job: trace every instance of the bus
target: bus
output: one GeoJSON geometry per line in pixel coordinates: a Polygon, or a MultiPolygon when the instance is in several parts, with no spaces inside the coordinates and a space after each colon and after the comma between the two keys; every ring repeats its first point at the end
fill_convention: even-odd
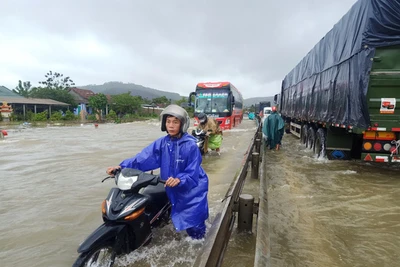
{"type": "Polygon", "coordinates": [[[202,82],[197,84],[195,92],[191,92],[189,96],[189,105],[194,107],[194,113],[195,121],[194,126],[198,125],[197,115],[204,112],[208,117],[214,117],[220,125],[221,130],[231,129],[241,123],[243,116],[243,99],[242,95],[236,87],[229,82],[202,82]],[[194,103],[192,103],[192,96],[196,97],[194,103]]]}

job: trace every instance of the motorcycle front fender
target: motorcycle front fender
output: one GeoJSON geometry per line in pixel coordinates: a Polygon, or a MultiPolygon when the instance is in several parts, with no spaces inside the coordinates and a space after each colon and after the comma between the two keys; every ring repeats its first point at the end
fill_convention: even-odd
{"type": "Polygon", "coordinates": [[[122,224],[114,225],[107,225],[103,223],[103,224],[98,227],[94,232],[89,235],[79,247],[77,251],[80,253],[88,252],[90,250],[94,247],[97,247],[101,245],[107,244],[110,240],[114,241],[118,234],[127,226],[122,224]]]}

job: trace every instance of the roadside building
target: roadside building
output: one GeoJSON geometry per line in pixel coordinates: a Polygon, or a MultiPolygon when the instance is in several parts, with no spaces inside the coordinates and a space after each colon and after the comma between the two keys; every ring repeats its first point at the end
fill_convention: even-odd
{"type": "Polygon", "coordinates": [[[52,110],[57,107],[68,107],[69,104],[50,99],[30,98],[26,98],[19,95],[10,90],[4,86],[0,86],[0,106],[6,105],[9,106],[13,113],[22,116],[22,118],[26,119],[26,115],[29,110],[35,114],[42,112],[46,110],[48,111],[49,116],[51,116],[52,110]]]}

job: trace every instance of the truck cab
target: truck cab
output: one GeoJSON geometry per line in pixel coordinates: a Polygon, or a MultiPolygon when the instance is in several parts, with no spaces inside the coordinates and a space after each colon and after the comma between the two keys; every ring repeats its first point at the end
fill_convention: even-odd
{"type": "Polygon", "coordinates": [[[270,107],[264,107],[263,112],[263,122],[272,112],[272,108],[270,107]]]}

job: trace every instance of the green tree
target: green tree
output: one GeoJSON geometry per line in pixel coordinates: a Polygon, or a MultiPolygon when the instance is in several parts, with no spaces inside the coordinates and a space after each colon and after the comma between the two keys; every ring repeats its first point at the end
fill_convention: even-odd
{"type": "Polygon", "coordinates": [[[168,99],[166,98],[168,97],[163,96],[161,97],[154,98],[153,97],[152,102],[158,105],[168,105],[170,104],[170,100],[168,99]]]}
{"type": "MultiPolygon", "coordinates": [[[[41,98],[52,99],[61,102],[66,103],[73,107],[75,107],[77,104],[75,100],[68,90],[70,87],[76,85],[69,76],[65,77],[61,73],[49,71],[45,76],[46,80],[38,83],[42,85],[41,87],[32,88],[31,93],[30,91],[30,96],[36,98],[41,98]]],[[[65,109],[65,107],[62,108],[65,109]]]]}
{"type": "Polygon", "coordinates": [[[89,104],[89,106],[93,108],[96,114],[101,115],[101,111],[106,108],[108,102],[107,98],[104,94],[100,93],[93,96],[91,96],[88,98],[89,104]]]}
{"type": "Polygon", "coordinates": [[[78,120],[78,116],[74,115],[74,113],[72,111],[68,110],[65,112],[65,116],[63,118],[66,120],[78,120]]]}
{"type": "Polygon", "coordinates": [[[71,86],[75,86],[75,84],[72,79],[68,76],[64,77],[64,75],[60,73],[56,72],[49,71],[45,76],[46,80],[44,81],[39,82],[40,85],[41,83],[44,87],[59,90],[66,90],[70,88],[71,86]]]}
{"type": "Polygon", "coordinates": [[[40,113],[34,114],[33,119],[32,117],[33,121],[46,121],[48,118],[48,111],[46,110],[40,113]]]}
{"type": "Polygon", "coordinates": [[[58,112],[53,112],[50,117],[50,120],[53,121],[58,121],[62,120],[63,116],[62,117],[62,112],[60,111],[56,111],[58,112]]]}
{"type": "Polygon", "coordinates": [[[175,101],[175,105],[176,104],[180,106],[182,106],[182,103],[184,107],[186,107],[188,102],[188,98],[184,97],[183,97],[179,100],[175,101]]]}
{"type": "Polygon", "coordinates": [[[115,111],[114,110],[110,110],[109,114],[106,115],[107,120],[111,120],[115,121],[117,119],[117,115],[115,111]]]}
{"type": "Polygon", "coordinates": [[[189,116],[193,116],[193,107],[189,106],[188,103],[188,98],[184,97],[183,97],[179,100],[175,101],[175,105],[176,104],[182,107],[188,112],[189,116]]]}
{"type": "Polygon", "coordinates": [[[31,97],[36,98],[52,99],[61,102],[66,103],[73,107],[75,107],[77,104],[75,100],[71,94],[66,90],[58,90],[50,88],[44,87],[46,88],[38,87],[37,88],[33,88],[30,94],[31,97]]]}
{"type": "Polygon", "coordinates": [[[141,107],[141,104],[143,104],[143,101],[141,97],[135,96],[130,95],[130,91],[126,93],[112,96],[111,104],[111,108],[117,113],[121,115],[127,114],[131,114],[135,113],[139,111],[141,107]]]}
{"type": "Polygon", "coordinates": [[[147,98],[144,98],[143,100],[143,104],[151,104],[152,102],[153,101],[147,98]]]}
{"type": "Polygon", "coordinates": [[[23,82],[20,80],[19,79],[18,86],[12,91],[24,97],[29,97],[31,88],[31,85],[30,81],[24,82],[23,82]]]}

